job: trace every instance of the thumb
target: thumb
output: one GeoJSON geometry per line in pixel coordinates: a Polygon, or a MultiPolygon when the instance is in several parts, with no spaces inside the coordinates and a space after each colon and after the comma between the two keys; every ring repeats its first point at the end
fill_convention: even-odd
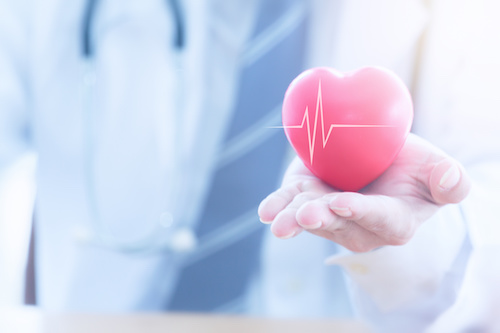
{"type": "Polygon", "coordinates": [[[430,174],[428,185],[432,196],[435,202],[439,204],[458,203],[465,199],[469,192],[471,187],[471,182],[463,167],[455,160],[451,158],[445,158],[435,164],[430,174]]]}

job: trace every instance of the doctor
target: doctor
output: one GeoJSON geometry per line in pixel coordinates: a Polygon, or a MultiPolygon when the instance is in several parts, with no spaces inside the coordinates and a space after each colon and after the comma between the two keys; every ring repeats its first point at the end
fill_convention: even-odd
{"type": "MultiPolygon", "coordinates": [[[[355,310],[383,329],[425,329],[432,324],[450,331],[489,324],[494,297],[489,296],[497,271],[491,258],[498,243],[493,211],[498,187],[498,140],[492,140],[498,124],[494,92],[498,87],[498,52],[485,36],[496,36],[488,2],[456,1],[275,1],[247,1],[239,3],[223,1],[48,1],[43,2],[2,0],[0,31],[0,95],[1,157],[4,162],[30,146],[39,154],[36,214],[37,296],[39,304],[48,309],[96,310],[105,311],[150,310],[244,311],[276,315],[331,315],[344,287],[333,266],[322,265],[325,258],[345,269],[355,310]],[[441,170],[437,182],[459,190],[452,199],[431,196],[432,214],[414,219],[420,226],[411,237],[374,251],[354,253],[393,243],[375,242],[361,247],[329,235],[327,240],[305,232],[286,242],[267,237],[259,260],[262,231],[255,213],[260,200],[276,188],[286,159],[284,138],[268,131],[279,119],[279,102],[288,82],[304,68],[326,64],[345,71],[366,65],[383,65],[397,72],[414,92],[416,110],[415,133],[435,145],[422,147],[451,162],[449,178],[441,170]],[[460,205],[441,205],[462,200],[470,185],[458,161],[463,164],[474,184],[470,196],[460,205]]],[[[271,217],[284,207],[279,207],[271,214],[260,216],[267,221],[273,220],[273,232],[280,237],[307,226],[299,219],[284,223],[271,217]]],[[[286,194],[290,179],[301,175],[301,165],[293,162],[281,188],[286,194]]],[[[322,196],[326,189],[315,180],[309,195],[322,196]]],[[[305,200],[304,204],[328,208],[323,202],[305,200]]],[[[410,143],[420,144],[420,138],[412,137],[410,143]]],[[[328,216],[343,216],[327,209],[328,216]]],[[[360,213],[350,206],[352,215],[360,213]]]]}

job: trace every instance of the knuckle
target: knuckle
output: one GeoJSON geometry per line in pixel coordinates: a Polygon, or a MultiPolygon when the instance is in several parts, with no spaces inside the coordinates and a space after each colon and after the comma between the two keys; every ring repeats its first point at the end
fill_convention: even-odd
{"type": "Polygon", "coordinates": [[[298,180],[293,182],[292,182],[276,190],[274,193],[275,196],[289,202],[293,200],[295,197],[299,196],[305,192],[303,189],[304,187],[302,183],[305,181],[301,180],[298,180]]]}
{"type": "Polygon", "coordinates": [[[302,180],[298,185],[298,189],[302,192],[311,192],[324,194],[332,192],[332,188],[322,181],[312,176],[310,177],[302,180]]]}
{"type": "Polygon", "coordinates": [[[306,192],[302,192],[302,193],[297,194],[294,199],[294,201],[298,201],[301,202],[309,200],[312,196],[311,194],[306,192]]]}
{"type": "Polygon", "coordinates": [[[296,210],[305,204],[306,204],[315,198],[310,194],[306,193],[300,193],[295,196],[289,206],[289,207],[294,209],[296,210]]]}
{"type": "Polygon", "coordinates": [[[287,188],[281,188],[274,192],[274,197],[279,199],[285,202],[291,202],[293,199],[295,195],[295,193],[290,188],[286,187],[287,188]]]}
{"type": "Polygon", "coordinates": [[[308,176],[308,178],[298,181],[296,185],[299,190],[299,191],[304,192],[310,191],[316,187],[316,181],[311,177],[309,178],[308,176]]]}
{"type": "Polygon", "coordinates": [[[324,221],[325,225],[325,229],[327,229],[330,233],[335,234],[339,237],[346,240],[346,243],[348,243],[352,241],[352,240],[353,224],[354,222],[350,220],[345,220],[337,218],[335,218],[330,220],[324,221]]]}
{"type": "Polygon", "coordinates": [[[296,194],[292,201],[292,206],[297,208],[297,207],[301,206],[321,197],[321,194],[316,193],[312,192],[302,192],[297,194],[296,194]]]}
{"type": "Polygon", "coordinates": [[[330,222],[328,226],[329,231],[341,235],[346,239],[352,242],[354,237],[351,236],[352,232],[352,227],[353,221],[348,220],[334,219],[336,220],[330,222]]]}

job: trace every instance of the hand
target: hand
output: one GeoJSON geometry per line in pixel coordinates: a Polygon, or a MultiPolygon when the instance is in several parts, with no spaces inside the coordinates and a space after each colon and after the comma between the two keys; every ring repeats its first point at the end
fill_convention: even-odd
{"type": "Polygon", "coordinates": [[[281,187],[262,201],[259,207],[259,215],[262,223],[271,223],[271,230],[275,236],[285,239],[293,237],[304,230],[337,243],[355,252],[366,252],[384,245],[401,245],[407,243],[412,237],[418,226],[430,217],[444,204],[461,202],[468,194],[471,184],[463,168],[459,163],[431,144],[411,133],[398,156],[389,168],[378,178],[358,193],[337,191],[313,175],[297,157],[292,163],[286,173],[281,187]]]}

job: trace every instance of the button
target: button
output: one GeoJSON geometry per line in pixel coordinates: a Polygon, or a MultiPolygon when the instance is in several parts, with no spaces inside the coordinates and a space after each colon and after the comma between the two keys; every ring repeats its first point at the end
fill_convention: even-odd
{"type": "Polygon", "coordinates": [[[171,249],[176,252],[189,252],[193,250],[197,245],[197,239],[195,234],[191,228],[181,228],[174,231],[169,243],[171,249]]]}
{"type": "Polygon", "coordinates": [[[368,274],[369,270],[367,266],[366,266],[362,264],[356,263],[354,264],[350,264],[349,266],[349,270],[353,273],[364,275],[368,274]]]}

